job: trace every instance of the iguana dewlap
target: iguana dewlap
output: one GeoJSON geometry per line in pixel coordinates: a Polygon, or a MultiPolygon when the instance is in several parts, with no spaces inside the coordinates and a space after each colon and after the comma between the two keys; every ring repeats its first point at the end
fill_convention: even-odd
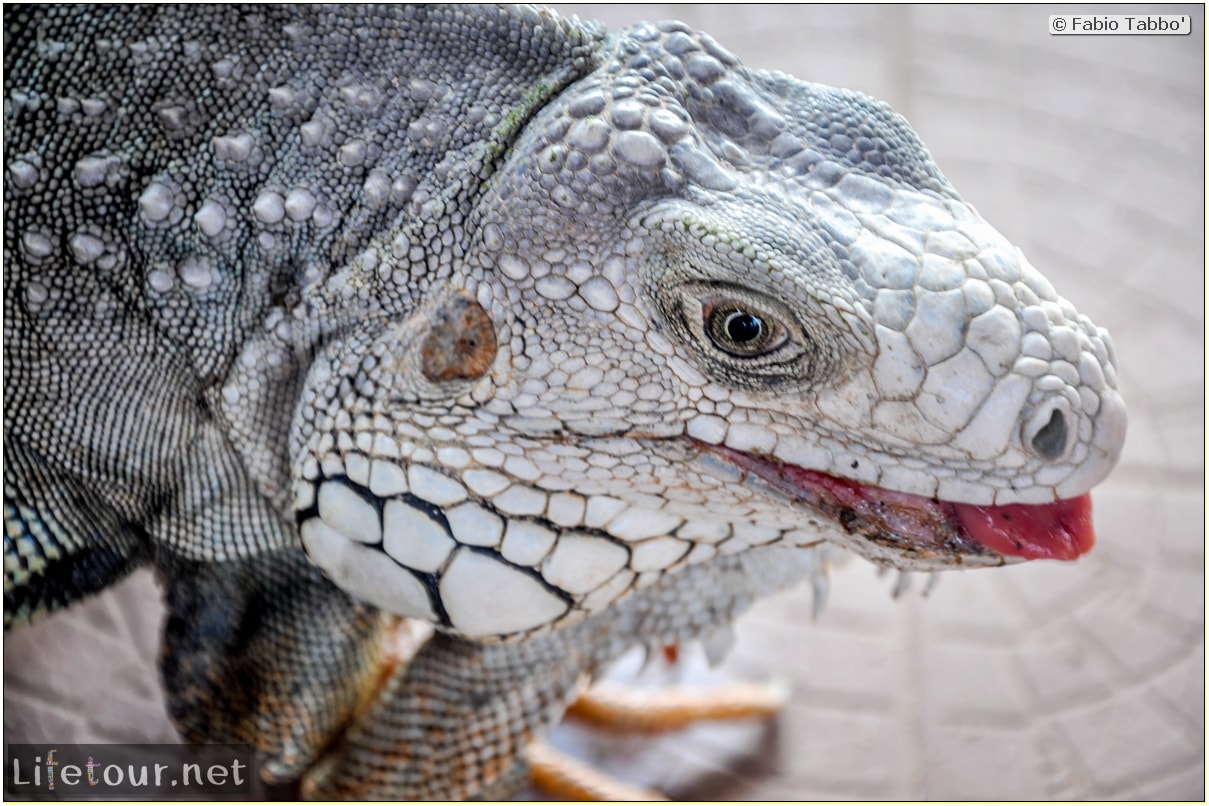
{"type": "Polygon", "coordinates": [[[310,794],[450,798],[504,794],[519,781],[523,745],[560,715],[578,680],[636,642],[656,646],[711,634],[758,596],[821,572],[825,539],[887,566],[927,570],[1079,556],[1093,545],[1089,491],[1116,463],[1127,427],[1109,336],[1081,314],[950,186],[905,120],[866,96],[746,68],[711,38],[673,22],[615,32],[532,9],[469,7],[190,7],[24,7],[5,11],[5,624],[21,623],[98,590],[144,562],[160,571],[170,611],[162,666],[174,718],[190,742],[255,742],[275,780],[299,775],[337,734],[344,737],[314,775],[310,794]],[[434,623],[439,636],[374,692],[388,613],[434,623]]]}

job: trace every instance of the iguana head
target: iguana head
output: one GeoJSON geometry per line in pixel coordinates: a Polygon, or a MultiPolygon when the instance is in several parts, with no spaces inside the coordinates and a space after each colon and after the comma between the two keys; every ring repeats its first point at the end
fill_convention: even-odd
{"type": "MultiPolygon", "coordinates": [[[[480,639],[522,634],[589,614],[687,565],[768,544],[813,545],[825,537],[880,563],[913,570],[1001,564],[1020,557],[1074,558],[1092,545],[1088,490],[1108,473],[1120,453],[1126,425],[1109,336],[1076,310],[952,189],[905,120],[865,96],[746,69],[709,38],[669,24],[637,27],[615,38],[600,68],[550,101],[527,125],[452,238],[471,245],[412,285],[405,308],[332,341],[319,353],[306,384],[293,442],[297,516],[310,557],[345,588],[389,609],[480,639]]],[[[383,247],[382,262],[401,254],[383,247]]]]}

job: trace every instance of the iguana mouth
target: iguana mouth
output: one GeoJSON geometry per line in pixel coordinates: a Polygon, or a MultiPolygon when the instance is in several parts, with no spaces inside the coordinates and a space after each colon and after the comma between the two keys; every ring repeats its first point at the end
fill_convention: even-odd
{"type": "Polygon", "coordinates": [[[757,477],[785,495],[840,524],[850,534],[859,535],[923,558],[966,555],[997,556],[1004,558],[1074,560],[1091,549],[1094,543],[1090,494],[1045,504],[976,505],[944,501],[867,485],[722,446],[697,443],[700,448],[757,477]]]}

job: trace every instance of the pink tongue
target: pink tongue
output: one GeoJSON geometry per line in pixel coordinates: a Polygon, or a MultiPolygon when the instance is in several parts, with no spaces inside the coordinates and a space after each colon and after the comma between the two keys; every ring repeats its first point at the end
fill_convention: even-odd
{"type": "Polygon", "coordinates": [[[950,503],[943,504],[952,510],[969,536],[978,543],[1001,554],[1033,559],[1073,560],[1090,550],[1094,543],[1090,493],[1076,498],[1043,505],[1024,505],[980,506],[950,503]]]}
{"type": "Polygon", "coordinates": [[[964,538],[998,554],[1033,559],[1074,560],[1091,549],[1094,543],[1090,494],[1042,505],[1015,504],[996,506],[962,504],[882,489],[733,450],[722,445],[706,449],[753,473],[784,492],[848,525],[845,515],[887,532],[926,552],[945,551],[946,536],[964,538]]]}
{"type": "Polygon", "coordinates": [[[1090,494],[1042,505],[1021,504],[985,506],[940,501],[864,485],[801,468],[778,466],[779,475],[792,481],[799,491],[818,490],[839,504],[861,515],[873,515],[895,534],[917,540],[920,546],[932,546],[943,522],[959,526],[970,540],[999,554],[1030,559],[1074,560],[1091,549],[1095,540],[1092,522],[1090,494]]]}

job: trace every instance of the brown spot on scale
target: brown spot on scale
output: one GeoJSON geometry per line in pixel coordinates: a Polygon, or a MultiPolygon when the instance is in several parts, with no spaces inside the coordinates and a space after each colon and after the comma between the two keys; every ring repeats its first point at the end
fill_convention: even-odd
{"type": "Polygon", "coordinates": [[[427,380],[434,383],[477,380],[489,370],[497,352],[497,342],[494,326],[487,312],[477,301],[465,294],[456,294],[443,303],[431,316],[431,329],[424,341],[421,350],[422,371],[427,380]]]}

